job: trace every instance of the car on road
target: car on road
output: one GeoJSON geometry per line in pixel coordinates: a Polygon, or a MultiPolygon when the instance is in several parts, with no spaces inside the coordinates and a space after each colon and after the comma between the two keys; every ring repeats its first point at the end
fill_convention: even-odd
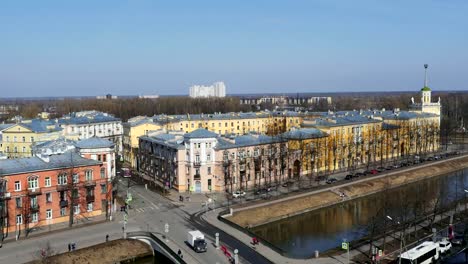
{"type": "Polygon", "coordinates": [[[243,197],[247,194],[243,191],[239,190],[235,192],[231,195],[235,198],[238,198],[243,197]]]}
{"type": "Polygon", "coordinates": [[[465,243],[465,239],[463,234],[455,234],[454,238],[449,242],[453,243],[451,244],[457,246],[461,246],[465,243]]]}
{"type": "Polygon", "coordinates": [[[288,187],[293,185],[293,182],[292,181],[289,181],[285,182],[280,186],[284,187],[288,187]]]}
{"type": "Polygon", "coordinates": [[[335,178],[329,178],[326,182],[327,184],[331,184],[337,182],[337,179],[335,178]]]}
{"type": "Polygon", "coordinates": [[[388,166],[384,169],[389,170],[391,170],[395,168],[392,166],[388,166]]]}
{"type": "Polygon", "coordinates": [[[373,174],[374,175],[379,173],[379,171],[375,169],[373,169],[369,171],[369,174],[373,174]]]}
{"type": "Polygon", "coordinates": [[[430,156],[432,157],[429,157],[425,160],[429,161],[433,161],[434,159],[434,157],[430,156]]]}
{"type": "Polygon", "coordinates": [[[349,174],[345,176],[345,180],[350,180],[355,176],[353,174],[349,174]]]}
{"type": "Polygon", "coordinates": [[[402,167],[398,164],[395,164],[391,166],[393,167],[391,168],[396,169],[402,167]]]}
{"type": "Polygon", "coordinates": [[[441,241],[440,240],[439,245],[440,253],[443,254],[447,253],[452,247],[452,246],[451,242],[446,239],[445,239],[441,241]]]}
{"type": "Polygon", "coordinates": [[[355,173],[354,177],[359,178],[357,177],[363,176],[367,175],[366,174],[362,172],[358,172],[356,173],[355,173]]]}
{"type": "Polygon", "coordinates": [[[272,189],[270,188],[263,188],[258,190],[254,193],[257,195],[267,194],[267,193],[272,191],[272,189]]]}
{"type": "Polygon", "coordinates": [[[385,168],[383,167],[377,167],[377,169],[375,169],[379,172],[381,172],[385,171],[385,168]]]}

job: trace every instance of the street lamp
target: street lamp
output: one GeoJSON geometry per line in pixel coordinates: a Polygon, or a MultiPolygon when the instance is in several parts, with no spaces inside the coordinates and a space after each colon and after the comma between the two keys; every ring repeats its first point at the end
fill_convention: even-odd
{"type": "MultiPolygon", "coordinates": [[[[400,247],[398,259],[398,264],[401,264],[401,258],[403,243],[404,237],[402,232],[400,230],[400,247]]],[[[393,218],[388,215],[385,217],[391,221],[396,222],[394,221],[393,218]]],[[[401,223],[398,221],[396,221],[397,224],[399,225],[401,223]]]]}

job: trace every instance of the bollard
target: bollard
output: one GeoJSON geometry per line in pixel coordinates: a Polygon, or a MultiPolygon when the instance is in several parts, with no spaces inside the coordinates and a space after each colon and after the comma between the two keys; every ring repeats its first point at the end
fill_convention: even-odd
{"type": "Polygon", "coordinates": [[[234,252],[234,264],[238,264],[239,263],[238,254],[238,249],[235,249],[234,252]]]}
{"type": "Polygon", "coordinates": [[[218,250],[219,246],[219,233],[217,233],[215,234],[216,240],[215,241],[215,245],[218,250]]]}
{"type": "Polygon", "coordinates": [[[146,183],[145,186],[146,191],[148,188],[146,183]]]}
{"type": "Polygon", "coordinates": [[[315,250],[315,258],[319,258],[319,251],[317,250],[315,250]]]}
{"type": "Polygon", "coordinates": [[[229,208],[230,212],[230,215],[233,215],[233,210],[234,212],[233,208],[229,208]]]}

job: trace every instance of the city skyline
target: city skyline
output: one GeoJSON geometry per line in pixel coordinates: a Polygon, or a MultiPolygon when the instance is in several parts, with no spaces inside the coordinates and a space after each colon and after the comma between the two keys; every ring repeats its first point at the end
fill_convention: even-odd
{"type": "Polygon", "coordinates": [[[230,94],[259,93],[302,93],[388,91],[411,91],[424,86],[424,63],[429,63],[429,86],[436,91],[451,90],[465,90],[468,79],[462,66],[468,55],[464,50],[468,39],[462,33],[467,23],[463,16],[468,9],[468,3],[461,1],[422,1],[382,3],[363,1],[349,3],[341,1],[250,2],[220,3],[214,1],[166,3],[143,1],[126,3],[113,1],[68,3],[53,1],[29,2],[26,8],[18,2],[0,3],[0,22],[3,26],[3,39],[1,43],[0,82],[3,97],[103,95],[109,93],[115,95],[151,94],[170,95],[188,95],[188,87],[198,83],[210,83],[224,79],[230,94]]]}

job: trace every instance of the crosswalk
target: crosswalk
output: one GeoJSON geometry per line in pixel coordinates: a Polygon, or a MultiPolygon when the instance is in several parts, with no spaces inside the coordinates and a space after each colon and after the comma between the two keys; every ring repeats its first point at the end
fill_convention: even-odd
{"type": "Polygon", "coordinates": [[[135,211],[139,213],[142,213],[147,211],[151,211],[158,210],[159,208],[158,206],[153,204],[153,206],[142,207],[140,208],[132,209],[135,211]]]}

